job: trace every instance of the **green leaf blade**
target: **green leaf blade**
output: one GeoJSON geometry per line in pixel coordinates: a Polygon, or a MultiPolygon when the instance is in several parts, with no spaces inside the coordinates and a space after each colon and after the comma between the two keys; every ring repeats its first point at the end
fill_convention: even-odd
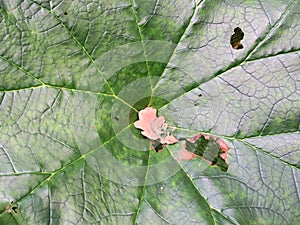
{"type": "Polygon", "coordinates": [[[299,13],[300,8],[299,1],[193,1],[79,1],[75,0],[53,1],[11,1],[5,0],[0,3],[0,224],[216,224],[296,224],[300,219],[300,187],[299,158],[300,100],[299,13]],[[202,133],[225,139],[229,146],[227,173],[199,159],[179,161],[177,153],[184,146],[168,146],[158,153],[151,149],[151,143],[140,135],[133,125],[139,110],[151,105],[158,110],[158,116],[164,116],[174,136],[179,139],[202,133]],[[235,27],[240,27],[244,33],[242,43],[244,48],[237,51],[229,43],[235,27]],[[6,207],[12,202],[18,207],[17,212],[9,212],[6,207]]]}

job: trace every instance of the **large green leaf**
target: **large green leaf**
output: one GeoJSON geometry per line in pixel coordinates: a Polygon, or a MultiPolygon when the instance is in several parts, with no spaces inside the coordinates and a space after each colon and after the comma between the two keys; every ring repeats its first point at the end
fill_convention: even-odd
{"type": "Polygon", "coordinates": [[[300,53],[300,2],[296,0],[201,1],[113,0],[109,1],[77,0],[1,0],[0,5],[0,192],[0,224],[235,224],[298,224],[300,219],[300,53]],[[150,141],[143,138],[133,124],[137,119],[137,111],[146,107],[148,103],[165,117],[168,124],[176,128],[173,134],[178,138],[187,138],[200,132],[222,138],[229,144],[228,171],[224,172],[197,158],[190,161],[179,161],[176,154],[184,146],[180,144],[167,146],[160,154],[151,150],[150,141]],[[240,27],[245,34],[242,43],[244,48],[239,50],[231,49],[230,40],[235,27],[240,27]]]}

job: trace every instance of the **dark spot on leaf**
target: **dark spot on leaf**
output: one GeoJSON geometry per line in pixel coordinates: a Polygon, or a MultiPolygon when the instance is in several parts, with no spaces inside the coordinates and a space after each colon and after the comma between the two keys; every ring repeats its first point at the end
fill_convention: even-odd
{"type": "Polygon", "coordinates": [[[202,97],[202,94],[199,94],[198,97],[202,97]]]}
{"type": "Polygon", "coordinates": [[[153,142],[152,140],[152,149],[156,151],[157,152],[158,152],[162,151],[165,146],[164,144],[160,144],[162,143],[158,140],[154,140],[153,142]]]}
{"type": "Polygon", "coordinates": [[[65,10],[64,15],[68,15],[68,12],[66,11],[65,10]]]}
{"type": "Polygon", "coordinates": [[[13,206],[12,209],[15,213],[17,213],[17,209],[19,209],[15,206],[13,206]]]}
{"type": "Polygon", "coordinates": [[[234,30],[234,34],[231,36],[230,43],[233,49],[234,49],[238,50],[243,48],[243,45],[241,44],[241,40],[243,40],[244,34],[242,30],[240,29],[242,28],[236,27],[234,30]]]}
{"type": "Polygon", "coordinates": [[[9,214],[13,212],[12,211],[15,213],[17,213],[17,211],[18,207],[12,204],[15,202],[11,201],[10,204],[5,207],[5,211],[9,214]]]}

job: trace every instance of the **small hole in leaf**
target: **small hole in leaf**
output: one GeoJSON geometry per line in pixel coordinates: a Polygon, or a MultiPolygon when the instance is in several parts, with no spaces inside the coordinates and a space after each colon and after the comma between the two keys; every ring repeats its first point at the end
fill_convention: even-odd
{"type": "Polygon", "coordinates": [[[17,213],[17,209],[19,209],[15,206],[13,206],[12,209],[15,213],[17,213]]]}
{"type": "Polygon", "coordinates": [[[244,34],[241,28],[237,27],[234,30],[234,34],[231,36],[230,43],[233,49],[234,49],[238,50],[243,48],[243,46],[241,42],[242,39],[243,41],[244,34]]]}
{"type": "Polygon", "coordinates": [[[66,11],[65,10],[64,15],[68,15],[68,12],[66,11]]]}
{"type": "Polygon", "coordinates": [[[165,146],[166,145],[161,144],[160,141],[156,140],[155,140],[153,141],[152,142],[152,147],[157,153],[161,151],[162,151],[165,146]]]}
{"type": "Polygon", "coordinates": [[[10,204],[5,207],[5,211],[9,214],[13,213],[11,212],[17,213],[18,206],[17,208],[17,206],[13,206],[14,202],[15,201],[11,201],[10,204]]]}

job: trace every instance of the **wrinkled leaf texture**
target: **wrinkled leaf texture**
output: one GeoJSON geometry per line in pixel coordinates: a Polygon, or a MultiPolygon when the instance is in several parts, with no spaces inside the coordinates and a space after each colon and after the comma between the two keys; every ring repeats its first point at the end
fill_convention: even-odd
{"type": "MultiPolygon", "coordinates": [[[[297,224],[300,220],[300,135],[299,131],[300,101],[300,15],[300,2],[296,0],[203,1],[111,0],[1,0],[0,5],[0,218],[0,224],[228,224],[297,224]],[[151,184],[146,183],[152,178],[146,170],[141,178],[145,185],[135,185],[119,183],[102,174],[106,159],[102,158],[102,151],[108,151],[118,162],[147,168],[167,158],[175,158],[175,149],[171,147],[164,149],[162,153],[151,151],[137,151],[119,140],[129,140],[128,131],[140,140],[132,125],[137,118],[133,106],[138,110],[146,107],[146,98],[138,103],[128,101],[129,97],[136,98],[140,93],[161,96],[165,99],[154,98],[151,106],[158,109],[179,136],[189,137],[200,132],[222,137],[231,146],[228,158],[229,168],[226,173],[217,168],[208,166],[199,159],[184,162],[173,160],[178,169],[174,174],[151,184]],[[174,48],[153,55],[164,60],[149,60],[155,49],[147,48],[147,40],[159,40],[174,44],[174,48]],[[244,49],[234,50],[230,45],[230,38],[235,27],[241,27],[245,35],[242,41],[244,49]],[[125,64],[106,80],[101,71],[115,68],[124,59],[136,56],[145,60],[125,64]],[[137,42],[142,43],[139,52],[126,48],[119,58],[117,54],[104,54],[118,47],[137,42]],[[128,107],[131,114],[127,127],[116,131],[112,125],[124,120],[124,107],[128,107]],[[5,208],[12,200],[18,208],[17,212],[6,213],[5,208]],[[128,87],[126,94],[118,95],[124,87],[128,87]],[[140,81],[144,81],[131,86],[132,81],[140,81]],[[116,104],[117,111],[111,107],[116,104]]],[[[169,172],[169,167],[161,166],[157,174],[169,172]]],[[[150,145],[140,145],[150,150],[150,145]]]]}

